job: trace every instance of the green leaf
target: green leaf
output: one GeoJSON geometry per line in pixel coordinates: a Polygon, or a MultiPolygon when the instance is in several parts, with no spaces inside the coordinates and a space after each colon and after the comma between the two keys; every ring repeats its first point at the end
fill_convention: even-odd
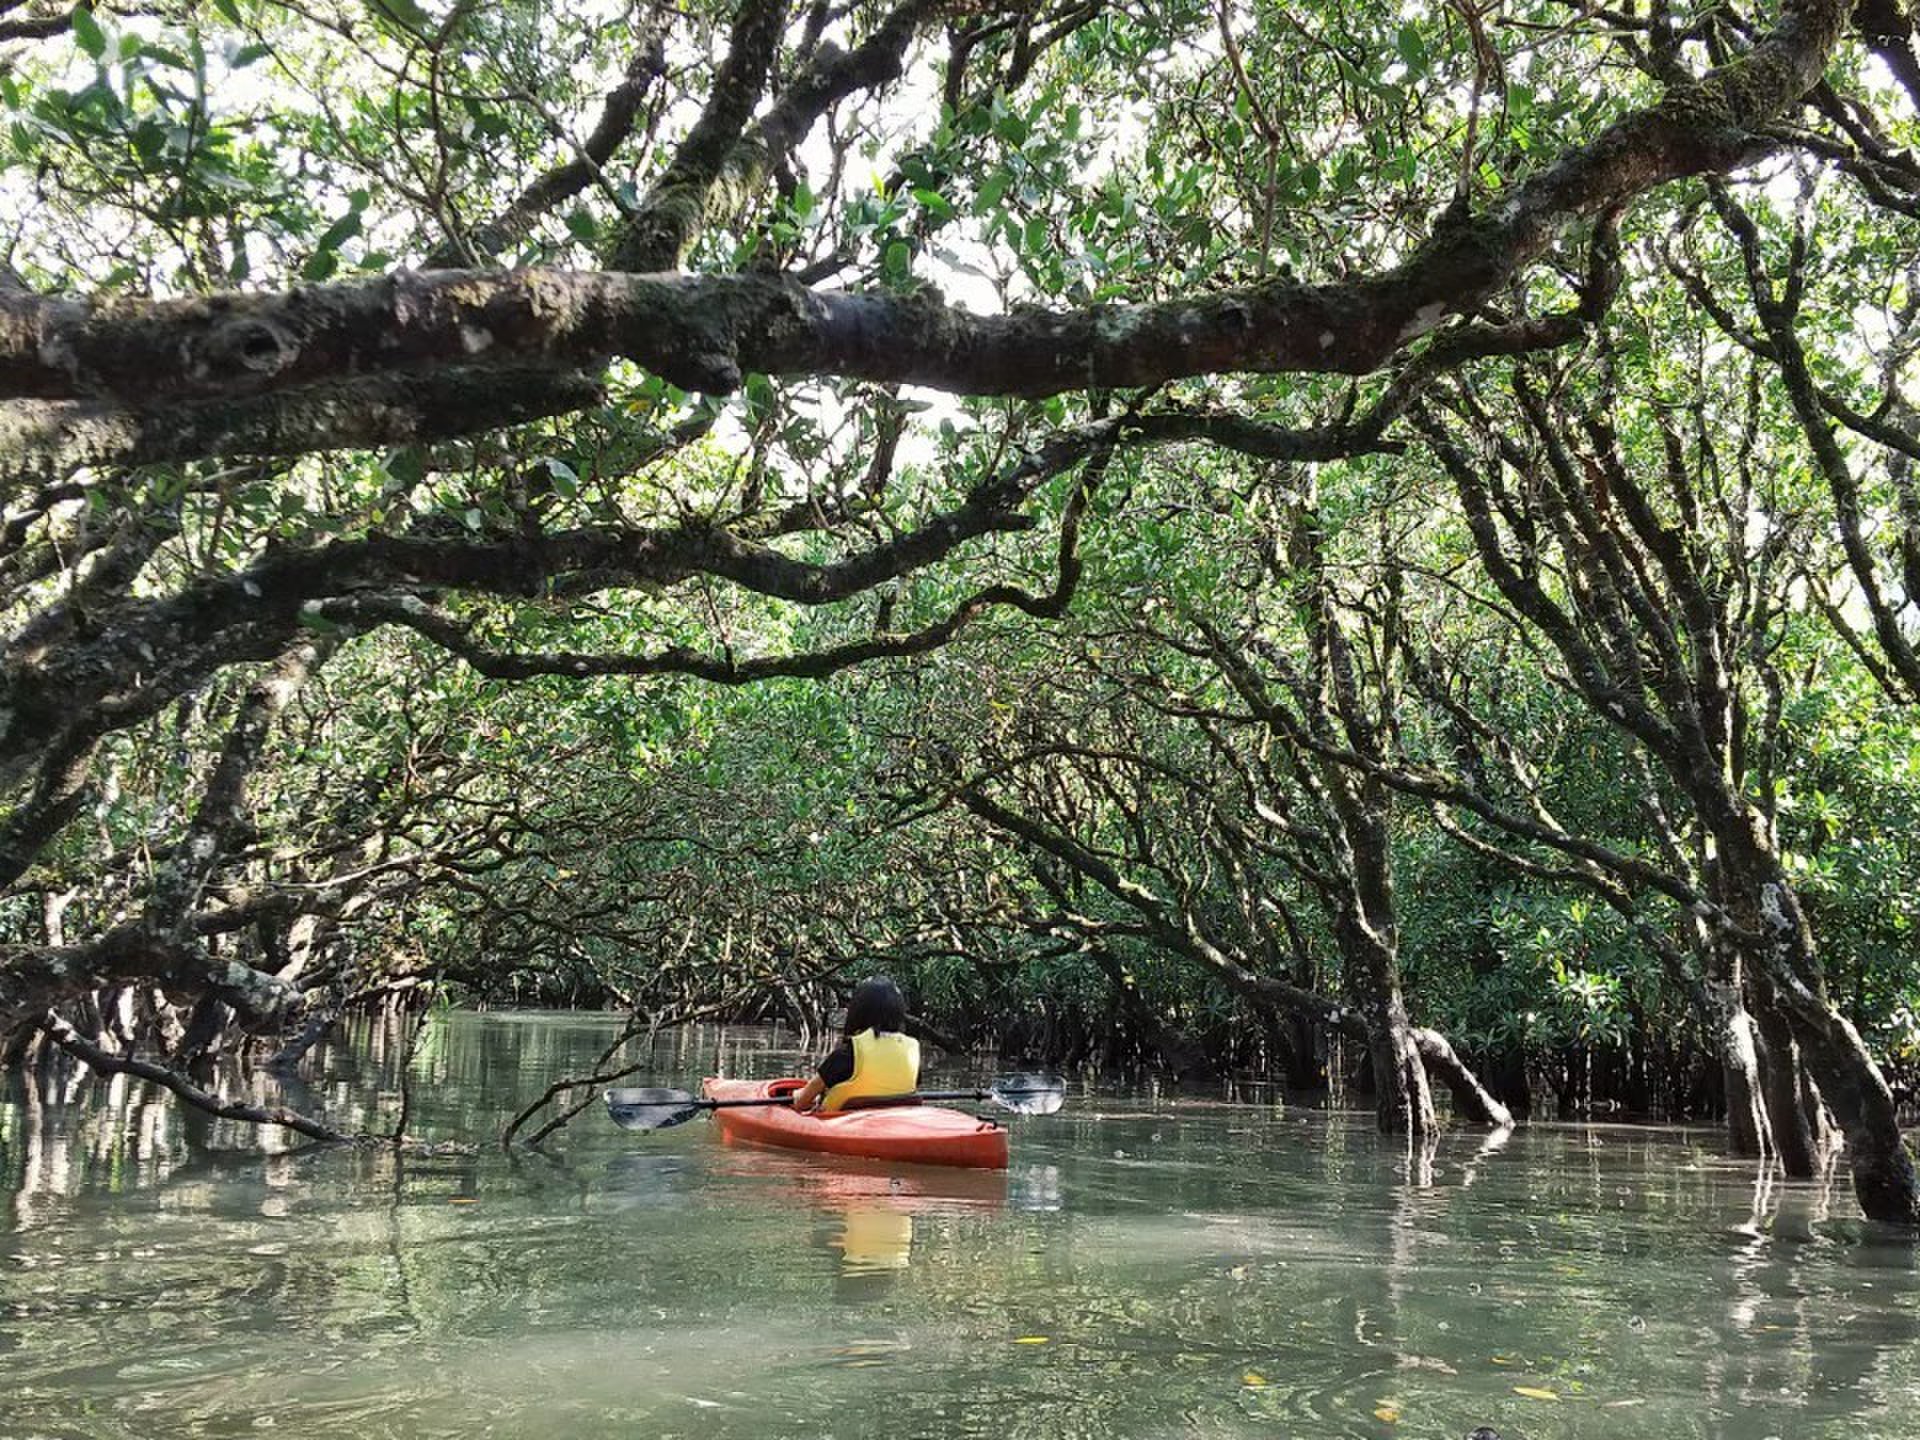
{"type": "Polygon", "coordinates": [[[360,234],[362,229],[361,213],[357,209],[350,211],[332,224],[321,236],[317,242],[317,249],[324,252],[337,249],[341,243],[360,234]]]}
{"type": "Polygon", "coordinates": [[[390,452],[385,459],[382,467],[391,480],[400,486],[409,487],[419,483],[425,474],[425,454],[419,447],[406,447],[390,452]]]}
{"type": "Polygon", "coordinates": [[[884,267],[889,279],[904,279],[910,274],[912,254],[910,246],[904,241],[896,240],[889,244],[885,252],[884,267]]]}
{"type": "Polygon", "coordinates": [[[574,498],[578,492],[578,474],[570,464],[556,457],[546,457],[544,463],[552,479],[555,491],[565,498],[574,498]]]}
{"type": "Polygon", "coordinates": [[[96,61],[103,57],[107,43],[105,34],[89,8],[76,6],[71,16],[71,24],[75,40],[81,50],[96,61]]]}
{"type": "Polygon", "coordinates": [[[952,219],[955,214],[954,208],[948,200],[936,191],[922,187],[914,189],[912,193],[918,202],[931,213],[943,220],[952,219]]]}
{"type": "Polygon", "coordinates": [[[365,0],[366,8],[383,27],[397,29],[416,37],[425,33],[433,26],[432,17],[414,0],[365,0]]]}
{"type": "Polygon", "coordinates": [[[166,146],[166,136],[163,127],[153,118],[147,117],[135,128],[131,137],[134,149],[143,162],[151,164],[161,156],[166,146]]]}
{"type": "Polygon", "coordinates": [[[1415,71],[1425,68],[1426,48],[1423,38],[1415,25],[1408,23],[1400,27],[1397,38],[1397,50],[1409,69],[1415,71]]]}

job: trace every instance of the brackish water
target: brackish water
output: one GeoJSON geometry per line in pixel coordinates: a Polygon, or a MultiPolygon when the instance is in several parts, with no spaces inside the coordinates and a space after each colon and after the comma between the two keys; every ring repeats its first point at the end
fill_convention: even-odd
{"type": "MultiPolygon", "coordinates": [[[[1539,1125],[1498,1144],[1462,1129],[1421,1157],[1375,1135],[1366,1116],[1188,1097],[1076,1092],[1061,1116],[1015,1122],[1013,1169],[1004,1176],[830,1163],[723,1144],[709,1124],[632,1136],[591,1109],[538,1154],[411,1158],[328,1150],[262,1154],[260,1135],[191,1121],[141,1087],[81,1079],[43,1097],[0,1091],[0,1438],[30,1437],[764,1437],[1453,1437],[1488,1423],[1512,1440],[1629,1436],[1860,1440],[1920,1434],[1920,1279],[1913,1248],[1861,1222],[1842,1186],[1785,1185],[1721,1158],[1712,1131],[1539,1125]]],[[[436,1024],[413,1063],[419,1134],[483,1140],[550,1079],[589,1064],[614,1031],[601,1016],[459,1014],[436,1024]]],[[[711,1030],[660,1041],[637,1082],[688,1083],[716,1065],[743,1076],[789,1072],[798,1058],[764,1033],[711,1030]]],[[[377,1032],[328,1054],[304,1104],[375,1126],[394,1102],[394,1046],[377,1032]]]]}

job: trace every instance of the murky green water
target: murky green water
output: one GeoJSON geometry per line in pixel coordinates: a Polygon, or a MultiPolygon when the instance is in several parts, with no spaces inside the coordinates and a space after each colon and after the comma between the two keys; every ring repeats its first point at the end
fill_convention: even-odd
{"type": "MultiPolygon", "coordinates": [[[[1426,1164],[1377,1139],[1363,1117],[1185,1099],[1078,1094],[1058,1118],[1017,1122],[1010,1174],[872,1169],[723,1145],[709,1125],[631,1136],[589,1111],[542,1155],[406,1159],[331,1151],[263,1157],[245,1132],[218,1125],[191,1138],[180,1114],[135,1087],[86,1081],[36,1104],[13,1088],[0,1109],[0,1437],[331,1436],[1038,1437],[1147,1436],[1458,1437],[1481,1423],[1514,1437],[1905,1437],[1920,1432],[1920,1282],[1913,1250],[1861,1224],[1843,1190],[1773,1184],[1718,1158],[1709,1133],[1539,1126],[1495,1147],[1469,1131],[1446,1136],[1426,1164]]],[[[414,1066],[423,1133],[483,1137],[548,1080],[592,1059],[611,1031],[599,1017],[457,1015],[432,1037],[414,1066]]],[[[657,1079],[687,1081],[719,1059],[732,1074],[780,1074],[794,1061],[758,1035],[706,1032],[657,1047],[657,1079]]],[[[307,1100],[339,1118],[392,1099],[392,1056],[366,1047],[334,1058],[307,1100]]]]}

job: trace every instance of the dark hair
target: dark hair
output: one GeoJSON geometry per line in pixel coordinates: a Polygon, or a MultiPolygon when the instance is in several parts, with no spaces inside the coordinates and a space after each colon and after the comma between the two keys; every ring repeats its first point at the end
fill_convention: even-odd
{"type": "Polygon", "coordinates": [[[849,1037],[869,1029],[877,1032],[901,1032],[905,1029],[906,1003],[901,991],[891,978],[883,975],[875,975],[862,980],[853,990],[846,1012],[845,1033],[849,1037]]]}

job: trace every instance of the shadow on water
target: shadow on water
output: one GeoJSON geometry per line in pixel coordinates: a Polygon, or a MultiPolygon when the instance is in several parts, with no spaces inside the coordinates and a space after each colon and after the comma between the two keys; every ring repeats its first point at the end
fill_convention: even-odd
{"type": "MultiPolygon", "coordinates": [[[[1414,1148],[1382,1139],[1362,1115],[1142,1092],[1078,1094],[1058,1117],[1017,1122],[1007,1173],[892,1167],[729,1145],[708,1124],[637,1137],[586,1114],[544,1151],[414,1159],[384,1151],[299,1152],[278,1138],[189,1117],[139,1087],[58,1073],[0,1093],[0,1436],[223,1436],[270,1425],[299,1436],[945,1436],[1456,1437],[1487,1423],[1512,1440],[1658,1435],[1686,1440],[1871,1440],[1910,1435],[1920,1402],[1920,1282],[1911,1245],[1862,1222],[1842,1184],[1795,1183],[1724,1157],[1710,1130],[1548,1125],[1493,1137],[1461,1128],[1414,1148]]],[[[420,1124],[429,1136],[487,1139],[526,1097],[598,1053],[611,1031],[601,1016],[461,1016],[421,1049],[413,1074],[420,1124]]],[[[376,1128],[398,1092],[394,1043],[362,1032],[323,1056],[307,1081],[314,1105],[376,1128]]],[[[718,1030],[661,1037],[649,1078],[682,1084],[710,1072],[771,1076],[805,1062],[762,1031],[718,1030]]]]}

